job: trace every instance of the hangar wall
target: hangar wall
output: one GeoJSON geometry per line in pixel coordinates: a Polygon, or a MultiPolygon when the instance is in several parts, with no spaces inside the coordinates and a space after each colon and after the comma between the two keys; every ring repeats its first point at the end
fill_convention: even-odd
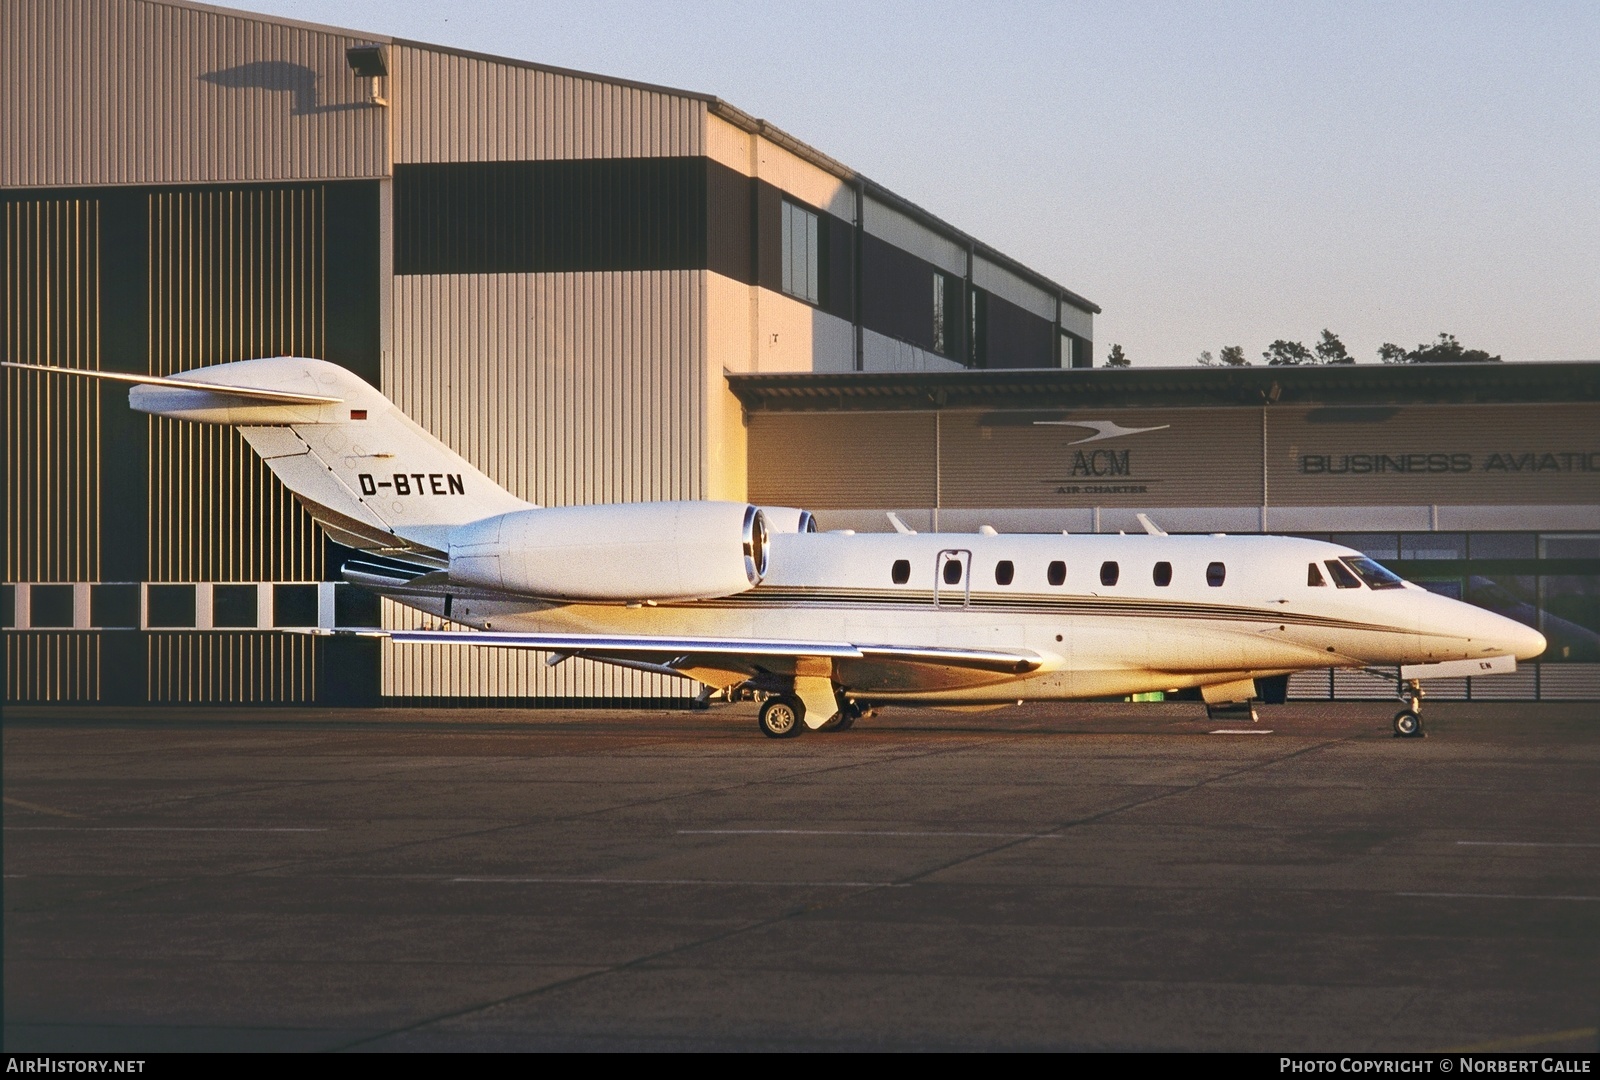
{"type": "MultiPolygon", "coordinates": [[[[724,374],[1087,364],[1095,306],[781,131],[711,96],[173,0],[22,0],[0,7],[0,47],[11,88],[0,100],[0,204],[4,205],[7,356],[51,364],[157,374],[262,355],[312,354],[354,369],[512,490],[544,505],[604,499],[746,497],[744,418],[724,374]],[[787,282],[788,222],[812,220],[814,292],[787,282]],[[379,45],[389,72],[373,84],[352,74],[347,48],[379,45]]],[[[131,414],[123,389],[7,372],[6,699],[261,702],[681,697],[688,684],[572,662],[551,670],[519,654],[398,651],[271,631],[402,619],[336,578],[343,557],[234,434],[131,414]]]]}

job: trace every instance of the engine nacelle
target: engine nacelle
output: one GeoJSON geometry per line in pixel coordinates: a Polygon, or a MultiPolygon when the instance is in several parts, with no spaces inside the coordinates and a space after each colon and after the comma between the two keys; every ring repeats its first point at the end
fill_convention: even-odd
{"type": "Polygon", "coordinates": [[[763,514],[754,506],[726,502],[663,502],[520,510],[457,527],[450,534],[448,576],[452,581],[552,599],[607,602],[672,601],[715,598],[744,592],[758,584],[766,570],[767,534],[763,514]]]}
{"type": "Polygon", "coordinates": [[[810,512],[802,509],[787,507],[763,506],[759,508],[763,516],[769,534],[796,533],[814,533],[818,531],[815,518],[810,512]]]}

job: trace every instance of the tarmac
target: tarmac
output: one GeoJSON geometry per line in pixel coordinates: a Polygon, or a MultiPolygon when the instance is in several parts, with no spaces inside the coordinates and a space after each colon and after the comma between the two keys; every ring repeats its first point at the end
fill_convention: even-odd
{"type": "Polygon", "coordinates": [[[694,712],[7,708],[4,729],[4,1047],[11,1051],[328,1050],[1595,1050],[1600,1022],[1600,704],[1430,703],[1426,740],[1391,738],[1392,703],[1266,706],[1259,722],[1207,722],[1199,705],[1026,706],[978,714],[889,709],[846,732],[763,739],[748,704],[694,712]]]}

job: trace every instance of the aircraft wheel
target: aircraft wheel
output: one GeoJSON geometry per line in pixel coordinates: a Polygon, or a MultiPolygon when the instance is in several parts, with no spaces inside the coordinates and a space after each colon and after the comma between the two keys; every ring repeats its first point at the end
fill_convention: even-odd
{"type": "Polygon", "coordinates": [[[1393,720],[1394,736],[1398,738],[1408,738],[1421,737],[1423,733],[1423,727],[1421,717],[1417,712],[1407,709],[1396,713],[1393,720]]]}
{"type": "Polygon", "coordinates": [[[763,734],[771,738],[788,738],[796,736],[803,730],[804,706],[798,699],[786,696],[768,698],[761,707],[758,717],[758,725],[763,734]]]}

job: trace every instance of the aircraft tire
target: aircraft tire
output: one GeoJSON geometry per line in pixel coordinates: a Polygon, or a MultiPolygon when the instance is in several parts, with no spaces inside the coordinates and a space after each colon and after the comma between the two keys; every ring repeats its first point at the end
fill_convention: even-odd
{"type": "Polygon", "coordinates": [[[1422,737],[1424,733],[1421,717],[1417,712],[1407,709],[1396,713],[1393,720],[1394,736],[1398,738],[1413,738],[1422,737]]]}
{"type": "Polygon", "coordinates": [[[793,738],[804,730],[804,705],[796,698],[785,696],[771,697],[762,704],[758,717],[758,725],[762,733],[769,738],[793,738]]]}

